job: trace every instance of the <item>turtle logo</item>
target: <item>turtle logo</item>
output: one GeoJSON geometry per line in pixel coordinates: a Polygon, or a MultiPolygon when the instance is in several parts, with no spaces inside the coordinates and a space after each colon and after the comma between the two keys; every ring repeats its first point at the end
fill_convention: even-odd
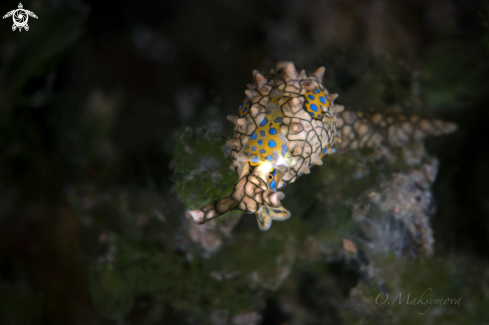
{"type": "Polygon", "coordinates": [[[23,9],[23,7],[22,3],[19,3],[18,8],[9,12],[3,16],[3,19],[7,18],[11,16],[13,17],[13,21],[14,23],[12,26],[12,30],[15,31],[18,27],[18,29],[20,33],[23,27],[27,32],[29,29],[29,27],[27,23],[28,21],[28,17],[30,16],[37,19],[38,17],[32,12],[28,10],[23,9]]]}

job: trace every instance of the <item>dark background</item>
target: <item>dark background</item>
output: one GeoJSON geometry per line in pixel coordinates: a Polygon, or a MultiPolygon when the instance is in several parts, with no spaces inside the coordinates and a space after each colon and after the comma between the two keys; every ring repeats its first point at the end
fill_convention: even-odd
{"type": "MultiPolygon", "coordinates": [[[[400,104],[410,112],[457,122],[460,130],[448,139],[431,139],[427,144],[428,152],[440,159],[439,181],[432,186],[437,209],[431,220],[436,241],[434,255],[443,258],[452,254],[470,258],[473,264],[486,265],[489,248],[489,200],[488,85],[489,7],[482,1],[444,0],[367,1],[353,0],[302,1],[298,0],[232,1],[60,1],[35,0],[23,2],[24,8],[35,12],[39,19],[29,18],[29,32],[11,32],[11,18],[0,21],[0,269],[0,320],[6,324],[113,324],[220,323],[206,294],[194,301],[192,287],[180,290],[177,284],[187,282],[185,272],[193,273],[188,251],[196,250],[187,236],[183,205],[175,193],[174,148],[181,126],[219,125],[225,138],[233,132],[224,117],[237,111],[253,69],[266,71],[282,60],[294,61],[298,69],[310,70],[326,65],[325,86],[341,96],[338,102],[350,109],[365,110],[400,104]],[[161,296],[150,290],[128,290],[124,285],[129,277],[113,278],[93,266],[120,244],[109,244],[114,237],[130,240],[133,254],[148,262],[155,255],[173,265],[181,263],[184,271],[169,271],[161,296]],[[109,294],[96,298],[96,280],[105,276],[109,294]],[[419,94],[413,95],[412,79],[419,81],[419,94]],[[155,209],[165,223],[152,221],[155,209]],[[133,230],[146,221],[150,225],[142,230],[133,230]],[[125,213],[139,209],[149,213],[125,213]]],[[[229,320],[241,310],[257,312],[243,316],[261,319],[263,324],[333,324],[348,323],[337,310],[341,304],[326,302],[330,289],[317,293],[323,281],[337,281],[342,300],[361,277],[341,260],[309,264],[302,262],[295,268],[296,289],[278,294],[272,288],[256,294],[258,289],[228,286],[227,300],[237,299],[237,291],[251,291],[259,303],[249,303],[249,296],[230,308],[229,320]],[[279,295],[297,297],[297,307],[291,302],[291,313],[280,302],[279,295]],[[297,318],[303,307],[316,318],[297,318]]],[[[236,231],[258,232],[254,223],[241,220],[236,231]]],[[[0,10],[3,14],[17,7],[16,1],[1,1],[0,10]]],[[[128,267],[145,263],[127,259],[128,267]]],[[[203,268],[210,263],[208,257],[202,257],[203,268]]]]}

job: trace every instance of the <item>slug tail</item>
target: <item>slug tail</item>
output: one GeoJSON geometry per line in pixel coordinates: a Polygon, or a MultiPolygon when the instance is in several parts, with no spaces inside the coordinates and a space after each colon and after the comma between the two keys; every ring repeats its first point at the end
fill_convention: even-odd
{"type": "Polygon", "coordinates": [[[390,115],[384,116],[378,113],[372,114],[364,114],[360,112],[344,111],[337,115],[336,127],[342,141],[339,147],[341,148],[354,149],[366,147],[374,147],[386,144],[400,146],[413,141],[419,141],[430,136],[438,136],[454,132],[457,128],[456,124],[449,122],[445,122],[438,119],[428,119],[415,116],[390,115]]]}

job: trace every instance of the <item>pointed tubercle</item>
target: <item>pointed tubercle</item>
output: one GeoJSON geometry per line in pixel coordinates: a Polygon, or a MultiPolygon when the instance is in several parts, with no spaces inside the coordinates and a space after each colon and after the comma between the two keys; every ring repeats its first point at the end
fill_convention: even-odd
{"type": "Polygon", "coordinates": [[[322,81],[325,71],[325,67],[319,67],[312,75],[316,76],[316,78],[317,78],[319,82],[323,82],[322,81]]]}

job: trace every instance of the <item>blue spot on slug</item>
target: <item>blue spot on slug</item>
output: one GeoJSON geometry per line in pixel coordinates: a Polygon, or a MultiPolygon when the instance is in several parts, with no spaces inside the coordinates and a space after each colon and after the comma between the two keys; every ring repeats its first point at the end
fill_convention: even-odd
{"type": "Polygon", "coordinates": [[[274,179],[270,182],[270,188],[273,190],[275,190],[276,183],[274,179]]]}
{"type": "Polygon", "coordinates": [[[287,144],[283,144],[285,145],[282,145],[282,150],[281,155],[284,156],[286,155],[284,154],[286,154],[288,150],[287,148],[287,144]]]}

